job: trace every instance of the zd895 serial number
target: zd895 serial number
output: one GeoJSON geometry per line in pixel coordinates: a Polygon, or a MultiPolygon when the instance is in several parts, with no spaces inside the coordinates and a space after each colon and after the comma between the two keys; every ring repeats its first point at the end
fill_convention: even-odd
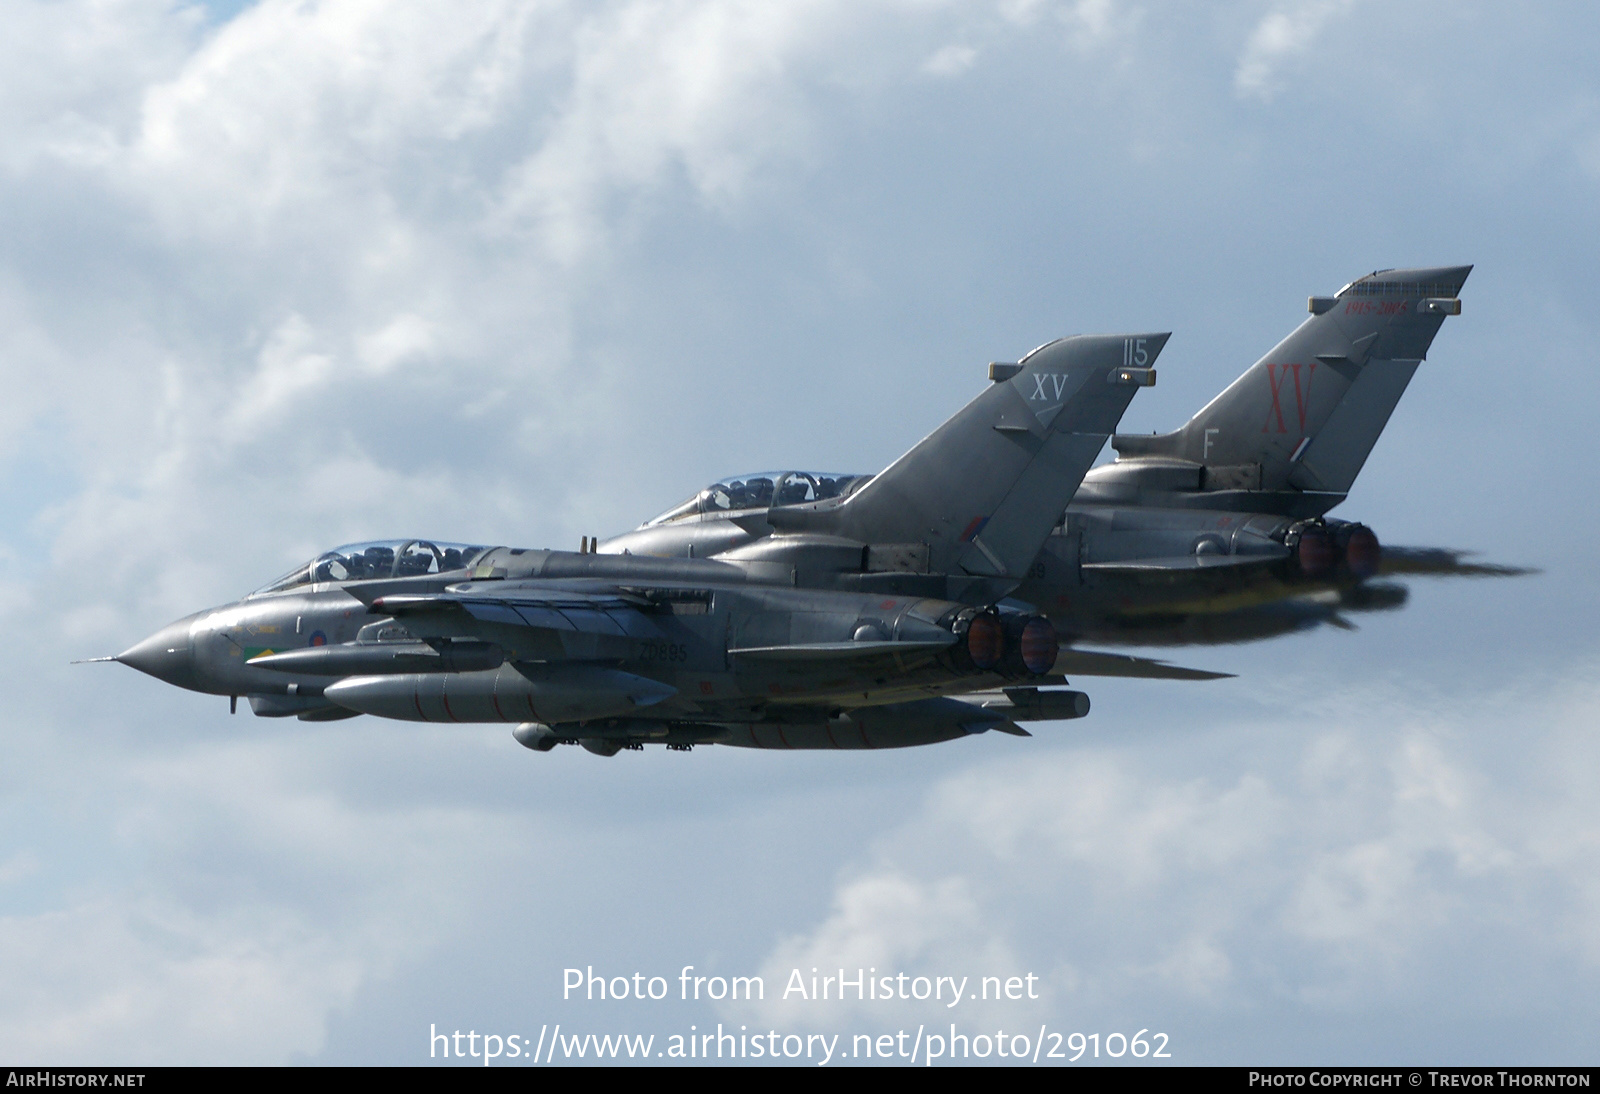
{"type": "Polygon", "coordinates": [[[679,643],[657,642],[646,642],[639,647],[638,659],[642,661],[669,662],[686,662],[689,656],[688,645],[679,643]]]}

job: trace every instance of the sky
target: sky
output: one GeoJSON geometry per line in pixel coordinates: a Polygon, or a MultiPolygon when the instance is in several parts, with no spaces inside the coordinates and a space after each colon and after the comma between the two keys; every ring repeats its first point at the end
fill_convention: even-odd
{"type": "Polygon", "coordinates": [[[444,5],[388,0],[0,0],[0,622],[9,636],[0,798],[0,1058],[33,1064],[444,1063],[431,1032],[493,1034],[509,1067],[543,1031],[673,1037],[718,1027],[814,1045],[919,1030],[1005,1037],[1104,1064],[1115,1036],[1161,1037],[1173,1063],[1594,1064],[1600,984],[1600,598],[1594,429],[1600,210],[1600,15],[1591,5],[1275,0],[1208,5],[1110,0],[490,0],[444,5]],[[1343,508],[1389,543],[1455,547],[1541,572],[1510,581],[1415,581],[1406,608],[1263,643],[1157,651],[1237,678],[1208,684],[1087,679],[1088,719],[874,754],[527,752],[502,727],[262,720],[115,665],[68,663],[123,650],[178,616],[233,600],[333,544],[398,536],[567,548],[630,528],[719,477],[763,467],[878,470],[983,388],[985,366],[1067,333],[1172,330],[1156,388],[1135,398],[1124,430],[1174,429],[1304,318],[1306,302],[1376,268],[1475,263],[1463,295],[1343,508]],[[812,971],[1034,980],[1017,1000],[809,1000],[783,989],[812,971]],[[666,983],[662,1001],[562,998],[572,968],[666,983]],[[696,977],[762,976],[764,1000],[680,999],[683,968],[696,977]]]}

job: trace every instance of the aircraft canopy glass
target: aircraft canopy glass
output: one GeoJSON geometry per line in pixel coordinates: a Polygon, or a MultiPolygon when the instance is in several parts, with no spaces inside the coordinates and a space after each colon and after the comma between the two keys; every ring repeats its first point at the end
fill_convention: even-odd
{"type": "Polygon", "coordinates": [[[468,566],[489,548],[478,546],[411,539],[367,542],[345,545],[323,553],[259,590],[256,594],[278,591],[319,582],[337,582],[378,578],[405,577],[456,570],[468,566]]]}
{"type": "Polygon", "coordinates": [[[710,485],[682,503],[646,522],[646,527],[663,524],[702,515],[718,515],[731,512],[794,505],[846,496],[873,476],[867,475],[794,471],[756,473],[734,477],[710,485]]]}

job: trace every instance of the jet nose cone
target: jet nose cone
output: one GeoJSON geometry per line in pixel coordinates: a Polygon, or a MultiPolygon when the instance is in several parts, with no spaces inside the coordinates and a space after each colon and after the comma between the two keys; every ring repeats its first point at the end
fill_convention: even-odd
{"type": "Polygon", "coordinates": [[[192,617],[171,624],[117,656],[115,660],[173,685],[193,690],[202,690],[196,676],[189,635],[192,617]]]}

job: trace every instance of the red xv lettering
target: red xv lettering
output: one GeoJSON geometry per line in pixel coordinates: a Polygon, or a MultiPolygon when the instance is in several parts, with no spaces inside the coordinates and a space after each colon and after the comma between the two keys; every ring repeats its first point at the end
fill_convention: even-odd
{"type": "Polygon", "coordinates": [[[1262,428],[1263,433],[1271,432],[1271,426],[1275,420],[1279,434],[1288,434],[1280,402],[1281,388],[1286,374],[1293,370],[1294,391],[1300,434],[1304,435],[1309,403],[1310,388],[1317,362],[1312,362],[1306,369],[1304,388],[1301,383],[1301,364],[1268,365],[1271,405],[1268,417],[1262,428]]]}

